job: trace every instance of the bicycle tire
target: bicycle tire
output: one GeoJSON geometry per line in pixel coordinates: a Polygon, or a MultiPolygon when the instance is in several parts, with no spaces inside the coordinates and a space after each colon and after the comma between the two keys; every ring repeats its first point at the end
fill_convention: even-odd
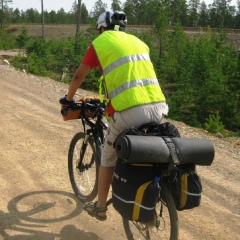
{"type": "Polygon", "coordinates": [[[85,202],[92,201],[97,195],[98,179],[98,175],[100,163],[99,154],[96,152],[101,150],[96,144],[92,136],[88,138],[85,152],[82,160],[80,163],[80,156],[83,144],[83,139],[84,141],[85,134],[79,131],[73,138],[70,144],[68,156],[68,171],[71,184],[73,190],[75,194],[81,201],[85,202]]]}
{"type": "MultiPolygon", "coordinates": [[[[176,208],[170,192],[164,184],[161,184],[161,193],[160,200],[156,206],[156,214],[156,219],[154,220],[154,224],[149,225],[149,224],[140,223],[123,219],[123,224],[126,236],[128,240],[142,240],[140,239],[148,240],[152,239],[155,240],[159,239],[163,240],[177,240],[179,233],[178,216],[176,208]],[[158,215],[157,211],[159,207],[161,208],[161,204],[163,208],[162,216],[157,216],[158,215]]],[[[161,209],[159,212],[160,213],[161,209]]]]}

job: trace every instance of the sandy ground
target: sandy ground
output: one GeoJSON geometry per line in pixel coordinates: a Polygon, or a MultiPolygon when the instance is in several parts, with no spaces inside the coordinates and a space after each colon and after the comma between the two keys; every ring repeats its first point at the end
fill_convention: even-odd
{"type": "MultiPolygon", "coordinates": [[[[109,208],[107,221],[99,222],[82,211],[83,206],[74,195],[68,178],[67,161],[68,147],[71,139],[76,132],[81,130],[81,124],[77,121],[64,122],[60,114],[59,98],[66,93],[68,86],[63,83],[56,82],[48,78],[43,78],[21,72],[9,66],[0,65],[0,94],[1,98],[0,107],[1,114],[0,163],[0,239],[16,240],[20,239],[33,240],[49,240],[56,239],[69,240],[86,239],[90,240],[101,239],[107,240],[118,239],[125,239],[121,220],[112,207],[109,208]]],[[[182,123],[169,120],[178,127],[183,137],[206,137],[213,141],[215,148],[215,158],[211,167],[198,167],[198,171],[203,183],[203,192],[201,206],[189,211],[179,212],[180,230],[179,239],[206,240],[235,240],[240,239],[240,191],[239,182],[240,170],[239,166],[240,160],[240,142],[239,138],[222,139],[210,134],[203,130],[192,128],[182,123]]],[[[78,96],[89,95],[88,91],[78,90],[78,96]]]]}

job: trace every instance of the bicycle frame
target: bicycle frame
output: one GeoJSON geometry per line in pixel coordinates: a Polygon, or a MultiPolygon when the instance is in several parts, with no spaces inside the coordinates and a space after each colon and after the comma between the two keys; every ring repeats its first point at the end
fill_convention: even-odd
{"type": "MultiPolygon", "coordinates": [[[[80,163],[82,162],[85,152],[87,146],[88,140],[90,136],[93,136],[94,140],[96,143],[96,147],[100,145],[102,147],[103,147],[104,141],[104,130],[107,130],[108,126],[103,120],[103,115],[105,111],[103,108],[99,107],[98,112],[97,119],[94,123],[94,121],[87,118],[83,115],[82,120],[82,124],[84,128],[84,130],[85,136],[83,141],[82,146],[80,153],[80,160],[78,165],[77,167],[81,170],[79,171],[87,170],[90,166],[91,168],[92,161],[90,164],[86,165],[81,165],[80,167],[80,163]],[[86,125],[90,127],[89,129],[86,129],[86,125]]],[[[98,156],[98,161],[100,165],[100,157],[102,156],[98,156]]],[[[98,151],[96,151],[97,153],[101,150],[99,149],[95,149],[98,151]]]]}
{"type": "Polygon", "coordinates": [[[103,114],[105,113],[105,109],[104,109],[100,107],[99,108],[97,112],[97,120],[94,122],[92,121],[88,118],[84,117],[84,115],[83,114],[82,122],[84,129],[85,134],[86,132],[86,135],[93,135],[95,138],[96,136],[101,139],[100,140],[103,145],[104,141],[104,130],[107,130],[108,126],[103,120],[103,114]],[[85,131],[85,124],[86,126],[87,124],[90,128],[85,131]]]}

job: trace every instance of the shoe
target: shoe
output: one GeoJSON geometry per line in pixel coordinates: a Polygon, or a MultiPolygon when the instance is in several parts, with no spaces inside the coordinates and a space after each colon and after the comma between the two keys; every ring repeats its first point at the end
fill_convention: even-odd
{"type": "Polygon", "coordinates": [[[108,210],[107,207],[97,208],[97,201],[95,202],[91,202],[84,205],[83,209],[91,216],[96,218],[97,219],[101,221],[105,221],[107,218],[107,216],[99,216],[98,213],[102,212],[106,212],[108,210]]]}

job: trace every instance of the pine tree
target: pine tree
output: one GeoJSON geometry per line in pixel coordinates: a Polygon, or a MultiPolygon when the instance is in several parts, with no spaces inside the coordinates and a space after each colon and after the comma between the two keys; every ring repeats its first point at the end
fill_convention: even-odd
{"type": "Polygon", "coordinates": [[[1,6],[1,28],[3,28],[4,18],[4,8],[9,4],[7,3],[11,3],[14,1],[10,0],[0,0],[1,6]]]}

